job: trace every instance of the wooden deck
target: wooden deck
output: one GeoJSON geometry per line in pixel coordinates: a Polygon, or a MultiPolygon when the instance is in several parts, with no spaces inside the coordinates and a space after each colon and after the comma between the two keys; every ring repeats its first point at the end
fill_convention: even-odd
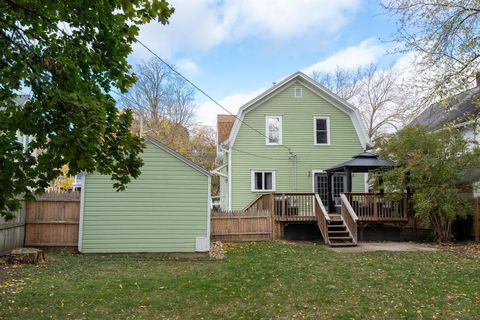
{"type": "Polygon", "coordinates": [[[318,225],[326,244],[332,245],[356,245],[358,224],[375,223],[408,223],[408,200],[406,194],[364,193],[345,193],[340,195],[341,205],[340,214],[327,212],[326,207],[318,195],[314,193],[271,193],[259,195],[243,210],[264,210],[271,212],[272,224],[283,226],[290,223],[314,223],[318,225]]]}
{"type": "MultiPolygon", "coordinates": [[[[344,193],[345,199],[342,199],[342,203],[347,202],[357,217],[359,222],[408,222],[408,206],[406,194],[365,193],[344,193]]],[[[272,193],[260,195],[245,208],[244,211],[253,209],[260,210],[272,210],[276,221],[287,222],[317,222],[318,218],[315,210],[316,204],[320,199],[316,200],[316,193],[272,193]]]]}

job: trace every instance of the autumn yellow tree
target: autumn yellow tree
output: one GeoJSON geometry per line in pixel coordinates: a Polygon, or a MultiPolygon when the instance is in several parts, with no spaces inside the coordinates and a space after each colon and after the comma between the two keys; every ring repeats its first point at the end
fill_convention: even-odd
{"type": "Polygon", "coordinates": [[[74,178],[73,176],[69,174],[69,170],[68,165],[63,165],[60,169],[61,175],[53,180],[50,184],[50,189],[57,191],[62,191],[71,190],[73,186],[74,182],[74,178]]]}

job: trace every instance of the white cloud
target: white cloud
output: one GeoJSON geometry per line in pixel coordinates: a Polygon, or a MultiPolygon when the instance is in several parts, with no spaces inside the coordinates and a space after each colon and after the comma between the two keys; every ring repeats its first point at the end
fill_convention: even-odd
{"type": "Polygon", "coordinates": [[[386,47],[374,39],[370,38],[361,42],[360,44],[343,49],[332,55],[308,67],[303,70],[306,74],[310,74],[314,71],[325,72],[332,72],[338,67],[347,70],[354,70],[360,67],[367,66],[378,61],[386,52],[386,47]]]}
{"type": "MultiPolygon", "coordinates": [[[[237,114],[238,110],[241,106],[254,98],[267,89],[262,88],[251,92],[239,93],[227,96],[218,102],[233,114],[237,114]]],[[[217,114],[227,114],[229,113],[211,101],[207,101],[207,102],[200,104],[196,110],[197,114],[197,120],[203,125],[208,125],[215,126],[217,114]]]]}
{"type": "MultiPolygon", "coordinates": [[[[170,1],[175,9],[175,13],[171,16],[169,24],[164,26],[157,22],[142,26],[140,32],[139,39],[144,42],[154,51],[163,57],[170,58],[175,51],[182,49],[206,50],[220,43],[225,37],[224,30],[221,24],[221,19],[216,1],[212,0],[208,0],[182,1],[170,1]]],[[[143,58],[151,56],[144,48],[137,44],[134,47],[134,55],[138,58],[143,58]]]]}
{"type": "Polygon", "coordinates": [[[236,1],[226,1],[225,8],[224,23],[225,29],[234,31],[237,37],[260,36],[267,36],[277,38],[288,38],[301,36],[307,32],[321,31],[329,33],[334,32],[345,25],[347,19],[350,13],[359,7],[360,0],[345,0],[341,1],[321,0],[298,0],[294,1],[288,0],[238,0],[236,1]]]}
{"type": "Polygon", "coordinates": [[[177,68],[181,73],[190,78],[194,77],[200,74],[200,69],[199,67],[193,60],[189,59],[179,59],[181,60],[177,60],[176,65],[177,68]]]}
{"type": "MultiPolygon", "coordinates": [[[[138,38],[163,57],[168,58],[180,50],[188,50],[205,51],[225,42],[234,42],[249,38],[277,39],[286,40],[313,32],[324,35],[329,35],[337,31],[346,24],[352,13],[360,7],[361,0],[344,0],[340,1],[324,0],[226,0],[222,1],[212,0],[174,0],[170,2],[176,8],[168,25],[164,26],[158,23],[151,23],[142,27],[138,38]]],[[[137,44],[134,48],[134,56],[139,59],[144,59],[150,56],[144,48],[137,44]]]]}

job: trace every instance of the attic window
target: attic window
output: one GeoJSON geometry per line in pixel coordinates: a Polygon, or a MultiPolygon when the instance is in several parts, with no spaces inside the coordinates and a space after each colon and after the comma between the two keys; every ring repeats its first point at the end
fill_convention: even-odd
{"type": "Polygon", "coordinates": [[[294,88],[294,97],[297,98],[301,98],[302,96],[302,88],[294,88]]]}

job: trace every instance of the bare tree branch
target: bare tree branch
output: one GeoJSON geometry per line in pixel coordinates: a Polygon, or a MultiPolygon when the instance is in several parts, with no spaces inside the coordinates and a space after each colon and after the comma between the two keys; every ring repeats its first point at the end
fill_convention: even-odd
{"type": "Polygon", "coordinates": [[[480,65],[480,2],[476,0],[433,0],[429,1],[413,0],[385,0],[382,4],[387,12],[398,19],[398,26],[397,31],[392,40],[398,45],[396,50],[400,52],[411,52],[416,55],[415,66],[420,81],[416,84],[423,90],[428,90],[431,94],[426,97],[442,97],[451,95],[469,88],[480,65]]]}
{"type": "Polygon", "coordinates": [[[403,83],[403,79],[400,75],[398,70],[395,70],[391,67],[382,69],[377,65],[373,64],[368,67],[359,69],[355,71],[347,71],[337,68],[333,73],[317,73],[313,74],[313,78],[331,90],[339,96],[352,104],[358,108],[370,139],[374,140],[383,134],[390,131],[394,131],[409,122],[421,106],[416,100],[416,94],[403,83]]]}

